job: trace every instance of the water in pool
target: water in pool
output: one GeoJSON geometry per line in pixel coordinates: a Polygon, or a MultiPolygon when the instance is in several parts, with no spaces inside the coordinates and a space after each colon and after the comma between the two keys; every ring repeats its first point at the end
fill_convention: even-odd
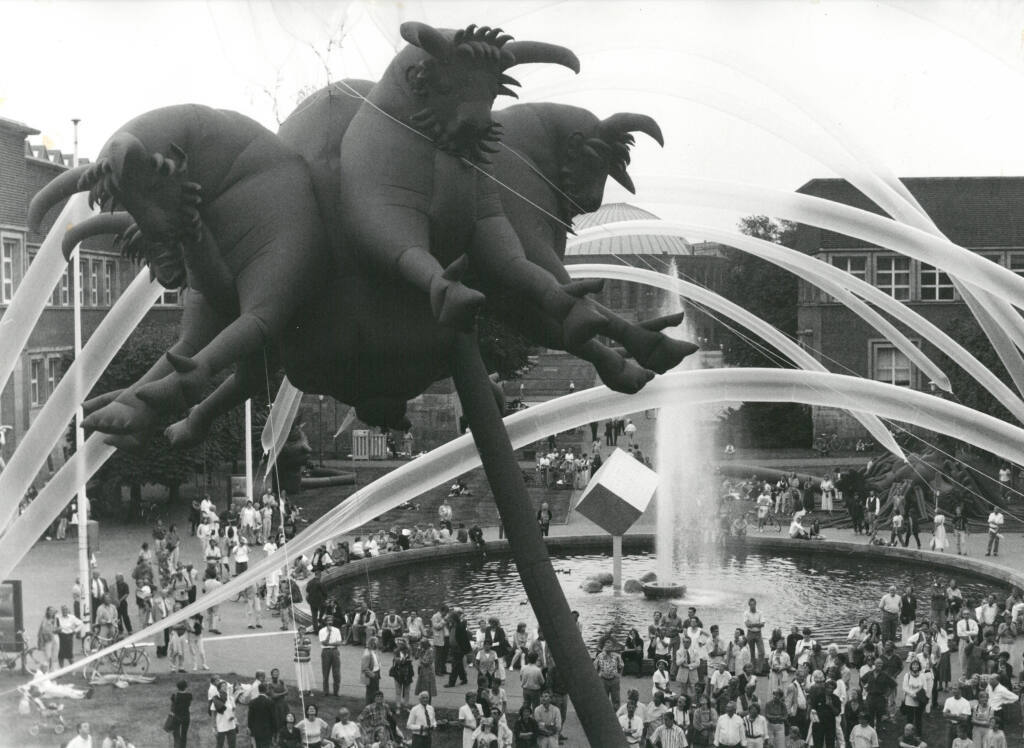
{"type": "MultiPolygon", "coordinates": [[[[928,617],[930,587],[937,578],[945,588],[950,573],[931,570],[927,566],[809,554],[784,556],[757,553],[739,554],[722,550],[681,558],[676,565],[676,578],[688,587],[685,597],[677,602],[683,615],[688,606],[695,606],[706,626],[717,622],[726,638],[741,624],[748,597],[756,597],[769,627],[810,626],[822,643],[842,639],[860,617],[876,617],[879,600],[889,584],[914,586],[918,599],[918,619],[928,617]]],[[[345,610],[364,600],[381,616],[387,609],[433,611],[442,603],[465,609],[471,630],[479,618],[495,615],[510,633],[518,622],[537,625],[513,562],[510,558],[490,559],[455,559],[376,572],[356,580],[346,580],[331,591],[345,610]]],[[[667,610],[668,601],[647,601],[641,594],[615,594],[608,588],[597,594],[585,593],[579,586],[589,575],[612,570],[610,557],[602,555],[555,556],[553,563],[571,608],[580,612],[585,640],[592,645],[608,630],[621,637],[635,626],[643,636],[655,610],[667,610]]],[[[635,554],[623,558],[623,579],[635,578],[655,567],[654,555],[635,554]]],[[[968,601],[976,601],[995,586],[967,575],[955,575],[968,601]]]]}

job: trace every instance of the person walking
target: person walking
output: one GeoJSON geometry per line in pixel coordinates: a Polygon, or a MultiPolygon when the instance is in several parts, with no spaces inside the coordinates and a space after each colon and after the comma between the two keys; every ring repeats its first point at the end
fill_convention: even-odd
{"type": "Polygon", "coordinates": [[[331,693],[329,680],[333,675],[333,695],[338,696],[340,684],[340,654],[338,650],[342,640],[340,630],[333,625],[333,620],[330,616],[326,616],[323,621],[323,625],[318,632],[318,637],[321,647],[321,659],[323,692],[325,696],[331,693]]]}
{"type": "Polygon", "coordinates": [[[187,748],[187,741],[191,718],[190,711],[192,695],[188,690],[188,682],[184,680],[179,680],[176,685],[176,691],[170,696],[170,713],[174,718],[174,724],[171,733],[174,748],[187,748]]]}
{"type": "Polygon", "coordinates": [[[626,424],[623,431],[627,439],[628,446],[632,447],[636,446],[636,438],[637,428],[631,419],[627,419],[626,424]]]}
{"type": "Polygon", "coordinates": [[[262,682],[258,686],[258,693],[249,701],[247,713],[247,726],[255,748],[271,748],[275,730],[275,717],[273,704],[267,692],[267,684],[262,682]]]}
{"type": "Polygon", "coordinates": [[[613,651],[613,643],[610,638],[605,640],[602,651],[595,659],[594,664],[603,684],[605,692],[609,697],[614,708],[619,710],[621,698],[620,686],[624,663],[618,652],[613,651]]]}

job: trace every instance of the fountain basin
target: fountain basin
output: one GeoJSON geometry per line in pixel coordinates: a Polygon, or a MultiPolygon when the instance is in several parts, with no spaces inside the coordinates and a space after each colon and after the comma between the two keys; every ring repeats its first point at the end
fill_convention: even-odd
{"type": "Polygon", "coordinates": [[[682,584],[674,582],[660,582],[655,581],[642,584],[642,593],[649,599],[675,599],[682,598],[686,593],[686,586],[682,584]]]}

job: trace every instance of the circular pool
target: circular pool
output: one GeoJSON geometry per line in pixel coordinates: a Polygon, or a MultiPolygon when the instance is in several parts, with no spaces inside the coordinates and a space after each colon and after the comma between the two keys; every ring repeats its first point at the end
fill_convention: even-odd
{"type": "MultiPolygon", "coordinates": [[[[672,579],[686,586],[685,596],[676,602],[682,615],[688,606],[695,606],[705,625],[719,623],[724,637],[731,638],[731,629],[741,626],[748,599],[755,596],[770,628],[782,627],[787,634],[791,625],[810,626],[821,643],[842,640],[860,617],[877,617],[878,601],[890,583],[902,590],[912,584],[918,596],[918,619],[928,617],[930,586],[939,579],[944,589],[950,573],[932,570],[924,565],[821,554],[737,553],[724,550],[712,550],[680,559],[672,579]]],[[[432,611],[443,603],[464,608],[472,629],[479,618],[495,615],[509,633],[520,620],[532,628],[536,622],[511,558],[484,559],[460,557],[384,569],[338,583],[330,591],[345,610],[364,600],[381,615],[389,609],[432,611]]],[[[571,607],[580,612],[585,640],[592,645],[608,630],[621,636],[635,626],[644,638],[654,610],[666,610],[667,600],[646,600],[642,594],[614,594],[609,587],[597,594],[584,592],[579,586],[587,577],[611,569],[611,559],[604,555],[553,556],[553,564],[571,607]]],[[[637,578],[656,566],[651,554],[637,553],[623,557],[623,579],[637,578]]],[[[992,583],[958,572],[956,578],[967,600],[976,600],[993,589],[992,583]]]]}

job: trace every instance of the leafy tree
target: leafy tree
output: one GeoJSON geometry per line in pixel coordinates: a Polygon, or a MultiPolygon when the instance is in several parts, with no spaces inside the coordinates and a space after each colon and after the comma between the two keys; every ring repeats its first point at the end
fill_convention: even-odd
{"type": "MultiPolygon", "coordinates": [[[[118,493],[123,484],[131,487],[133,505],[140,501],[142,484],[154,484],[167,486],[171,502],[177,500],[180,485],[191,479],[196,472],[204,472],[207,468],[239,459],[244,441],[244,413],[241,405],[217,420],[204,444],[188,450],[173,450],[162,433],[151,438],[139,452],[117,451],[97,474],[96,480],[118,493]]],[[[132,334],[101,376],[91,395],[95,396],[129,386],[146,372],[176,341],[178,325],[144,322],[132,334]]],[[[267,409],[265,399],[254,400],[254,450],[259,443],[258,432],[265,421],[267,409]]],[[[159,426],[159,430],[184,416],[182,412],[168,416],[159,426]]],[[[73,436],[68,442],[73,445],[73,436]]]]}
{"type": "MultiPolygon", "coordinates": [[[[797,326],[798,279],[794,274],[750,254],[728,247],[725,252],[730,264],[723,278],[722,295],[768,322],[789,336],[796,336],[797,326]]],[[[737,227],[743,234],[791,247],[797,225],[787,221],[773,219],[763,215],[742,217],[737,227]]],[[[778,367],[779,363],[732,332],[726,331],[723,335],[724,356],[727,364],[739,366],[778,367]]]]}
{"type": "MultiPolygon", "coordinates": [[[[756,315],[791,337],[795,337],[797,328],[798,279],[794,274],[745,252],[727,247],[725,254],[729,261],[721,290],[722,295],[756,315]]],[[[738,409],[732,409],[721,418],[722,441],[745,447],[782,447],[809,446],[812,436],[810,410],[806,405],[786,403],[745,403],[738,409]]],[[[768,355],[735,333],[724,330],[722,337],[725,363],[732,366],[755,367],[780,367],[785,357],[768,355]]],[[[792,247],[797,224],[759,214],[741,218],[738,227],[743,234],[792,247]]]]}
{"type": "Polygon", "coordinates": [[[501,379],[509,380],[519,378],[519,372],[528,364],[527,358],[531,350],[530,342],[523,336],[496,319],[482,314],[478,320],[478,342],[483,360],[489,372],[497,372],[501,379]]]}

